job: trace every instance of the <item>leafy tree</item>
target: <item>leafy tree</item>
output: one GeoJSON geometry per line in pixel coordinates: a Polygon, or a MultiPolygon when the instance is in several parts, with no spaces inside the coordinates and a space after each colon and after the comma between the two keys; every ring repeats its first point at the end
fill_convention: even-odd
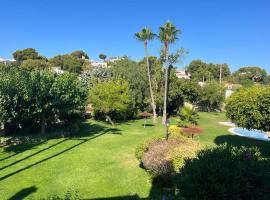
{"type": "Polygon", "coordinates": [[[41,132],[44,133],[47,125],[53,123],[58,119],[65,122],[66,125],[70,125],[74,120],[70,116],[74,113],[79,113],[83,108],[87,95],[85,88],[82,85],[80,80],[74,75],[68,73],[55,77],[47,72],[31,72],[15,67],[7,67],[0,70],[0,122],[4,123],[6,131],[16,131],[20,129],[24,129],[28,132],[32,130],[36,131],[36,127],[41,127],[41,132]]]}
{"type": "Polygon", "coordinates": [[[189,80],[179,79],[175,76],[175,69],[172,69],[172,73],[170,73],[170,79],[169,77],[170,83],[169,87],[168,100],[168,113],[171,114],[176,114],[179,110],[184,104],[184,102],[188,102],[193,103],[197,102],[200,94],[199,93],[199,89],[198,84],[189,80]]]}
{"type": "Polygon", "coordinates": [[[54,82],[54,77],[52,74],[48,73],[41,73],[37,72],[32,74],[31,87],[32,99],[33,113],[32,113],[35,120],[38,125],[39,122],[41,129],[41,133],[44,134],[46,129],[47,123],[50,123],[55,120],[55,116],[57,108],[54,103],[56,99],[56,97],[52,95],[50,91],[54,82]]]}
{"type": "Polygon", "coordinates": [[[31,48],[25,48],[27,49],[19,50],[15,51],[13,54],[14,59],[20,63],[21,62],[28,59],[38,59],[42,58],[35,49],[31,48]]]}
{"type": "Polygon", "coordinates": [[[145,103],[146,98],[147,84],[147,78],[145,67],[145,65],[132,61],[128,59],[124,59],[116,62],[111,65],[112,74],[114,79],[121,79],[125,80],[128,84],[129,89],[131,98],[132,100],[132,107],[133,109],[137,109],[144,110],[146,102],[145,103]]]}
{"type": "Polygon", "coordinates": [[[243,88],[233,94],[228,100],[226,107],[226,116],[239,126],[244,127],[248,129],[257,129],[266,131],[270,131],[270,87],[268,86],[262,87],[264,86],[254,86],[250,88],[243,88]]]}
{"type": "Polygon", "coordinates": [[[89,102],[93,105],[95,112],[101,112],[105,115],[107,120],[113,125],[114,125],[112,112],[113,113],[123,113],[127,112],[129,108],[131,103],[131,99],[129,93],[129,89],[128,84],[126,81],[120,80],[108,80],[110,81],[100,82],[96,83],[95,86],[90,89],[89,96],[89,102]]]}
{"type": "Polygon", "coordinates": [[[35,71],[46,70],[50,68],[50,63],[43,59],[26,59],[28,60],[24,60],[21,64],[20,67],[23,69],[31,71],[35,71]]]}
{"type": "Polygon", "coordinates": [[[69,71],[67,72],[80,73],[82,70],[82,68],[84,61],[76,56],[68,54],[63,54],[65,55],[58,55],[50,59],[50,64],[51,63],[53,67],[59,67],[64,70],[69,71]]]}
{"type": "Polygon", "coordinates": [[[107,56],[106,55],[101,53],[100,55],[99,53],[99,58],[103,60],[105,62],[107,56]]]}
{"type": "Polygon", "coordinates": [[[220,109],[221,106],[225,99],[225,88],[221,85],[215,81],[212,81],[208,82],[201,88],[199,104],[201,107],[201,108],[205,109],[209,112],[214,110],[216,109],[220,109]]]}
{"type": "Polygon", "coordinates": [[[89,59],[89,57],[84,51],[80,50],[77,50],[73,52],[72,51],[71,55],[76,57],[80,59],[84,59],[83,60],[85,59],[89,59]]]}
{"type": "Polygon", "coordinates": [[[71,114],[74,112],[82,110],[84,108],[87,98],[87,90],[83,87],[82,83],[75,74],[64,73],[56,77],[51,89],[50,90],[51,95],[57,100],[54,103],[57,109],[57,114],[61,120],[69,122],[68,121],[70,113],[71,114]]]}
{"type": "Polygon", "coordinates": [[[189,65],[187,69],[187,71],[191,74],[192,78],[193,79],[204,82],[207,80],[215,79],[216,80],[221,80],[222,77],[228,77],[230,74],[230,70],[227,64],[216,64],[210,63],[208,64],[204,62],[201,60],[193,60],[189,65]]]}
{"type": "Polygon", "coordinates": [[[144,44],[145,54],[147,70],[147,74],[149,87],[151,102],[153,114],[153,122],[156,123],[157,121],[156,106],[155,99],[152,87],[152,83],[150,71],[150,68],[148,54],[148,46],[147,46],[149,41],[153,40],[155,35],[152,32],[150,28],[144,28],[139,32],[135,33],[135,38],[136,36],[137,40],[142,41],[144,44]]]}
{"type": "Polygon", "coordinates": [[[15,130],[15,131],[19,129],[19,124],[25,125],[30,123],[32,118],[31,113],[32,107],[31,96],[32,98],[31,87],[31,78],[28,72],[22,71],[15,67],[2,67],[0,73],[0,122],[4,124],[5,130],[7,132],[15,130]]]}
{"type": "MultiPolygon", "coordinates": [[[[159,27],[159,39],[164,45],[164,55],[166,62],[165,62],[167,66],[165,66],[165,75],[164,80],[165,84],[164,89],[164,97],[163,116],[163,124],[165,124],[167,120],[167,102],[168,84],[168,74],[169,66],[167,60],[168,62],[169,48],[169,44],[173,43],[178,39],[177,37],[180,32],[174,25],[174,24],[170,22],[166,22],[164,25],[164,26],[159,27]]],[[[167,132],[166,134],[168,134],[167,132]]]]}
{"type": "Polygon", "coordinates": [[[252,67],[243,67],[237,70],[237,71],[233,73],[234,81],[237,83],[239,83],[244,80],[252,80],[254,82],[264,83],[267,77],[267,72],[263,69],[259,67],[255,67],[251,66],[252,67]]]}

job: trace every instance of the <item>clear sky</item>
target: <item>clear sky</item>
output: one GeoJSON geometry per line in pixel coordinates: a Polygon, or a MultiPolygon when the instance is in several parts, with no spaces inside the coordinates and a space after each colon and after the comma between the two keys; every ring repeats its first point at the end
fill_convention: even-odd
{"type": "MultiPolygon", "coordinates": [[[[270,0],[154,0],[37,0],[0,0],[0,57],[12,58],[12,53],[16,50],[31,47],[36,48],[41,55],[51,57],[57,54],[62,54],[81,49],[87,52],[90,57],[96,59],[101,52],[109,56],[126,55],[136,60],[141,59],[144,54],[142,44],[135,40],[134,33],[146,26],[151,27],[153,31],[157,32],[159,26],[163,25],[167,20],[174,22],[177,27],[181,29],[182,33],[178,41],[173,45],[173,49],[183,47],[190,52],[185,59],[183,64],[187,64],[193,59],[201,59],[207,62],[228,63],[233,71],[242,66],[254,65],[263,67],[270,73],[270,0]]],[[[150,54],[158,55],[160,44],[158,40],[149,44],[150,54]]]]}

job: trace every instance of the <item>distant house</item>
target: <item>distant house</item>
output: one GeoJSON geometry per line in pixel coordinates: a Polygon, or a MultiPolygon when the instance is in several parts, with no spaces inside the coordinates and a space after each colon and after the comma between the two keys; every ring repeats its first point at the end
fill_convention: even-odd
{"type": "Polygon", "coordinates": [[[190,79],[191,75],[184,70],[176,70],[176,73],[175,73],[177,77],[177,78],[182,79],[190,79]]]}
{"type": "Polygon", "coordinates": [[[51,69],[53,73],[58,74],[63,74],[64,73],[64,69],[63,71],[60,67],[52,67],[51,69]]]}
{"type": "Polygon", "coordinates": [[[110,57],[108,58],[108,62],[115,62],[121,60],[125,59],[123,58],[125,57],[115,56],[114,57],[110,57]]]}
{"type": "Polygon", "coordinates": [[[90,60],[90,62],[93,67],[97,67],[106,68],[108,67],[107,63],[103,61],[100,61],[90,60]]]}

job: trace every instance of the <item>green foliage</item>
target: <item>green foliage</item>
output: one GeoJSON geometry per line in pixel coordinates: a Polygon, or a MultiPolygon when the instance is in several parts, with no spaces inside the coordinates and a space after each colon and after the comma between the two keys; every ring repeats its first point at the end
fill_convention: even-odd
{"type": "Polygon", "coordinates": [[[135,150],[135,156],[141,163],[142,161],[142,157],[144,153],[148,151],[150,144],[156,140],[155,138],[150,138],[152,139],[148,139],[144,141],[137,146],[135,150]]]}
{"type": "Polygon", "coordinates": [[[19,50],[15,51],[13,54],[14,59],[18,62],[20,63],[21,62],[25,60],[32,59],[38,59],[42,58],[35,49],[31,48],[25,48],[27,49],[19,50]]]}
{"type": "Polygon", "coordinates": [[[222,74],[222,78],[227,77],[230,75],[230,70],[227,64],[216,64],[210,63],[208,64],[204,62],[201,60],[193,60],[189,65],[187,69],[190,74],[191,74],[192,78],[198,81],[204,81],[213,79],[218,80],[220,77],[220,66],[222,70],[221,76],[222,74]]]}
{"type": "Polygon", "coordinates": [[[51,61],[50,62],[53,67],[59,67],[63,70],[65,70],[69,72],[78,73],[80,73],[82,70],[84,62],[84,60],[80,58],[77,57],[79,56],[72,54],[65,54],[63,55],[58,55],[49,60],[51,61]]]}
{"type": "Polygon", "coordinates": [[[45,130],[45,126],[54,122],[59,119],[65,122],[70,120],[69,115],[83,108],[87,95],[86,90],[83,88],[81,83],[75,75],[69,74],[65,74],[55,77],[52,74],[44,72],[30,72],[11,67],[13,68],[5,68],[0,71],[0,122],[4,123],[7,129],[12,128],[11,131],[14,131],[20,128],[24,129],[28,128],[35,129],[40,126],[43,133],[45,130]]]}
{"type": "Polygon", "coordinates": [[[259,67],[249,66],[251,67],[243,67],[239,69],[235,72],[233,73],[232,78],[233,82],[236,83],[240,83],[240,84],[244,82],[249,80],[250,81],[254,82],[265,83],[267,76],[267,72],[263,69],[259,67]]]}
{"type": "Polygon", "coordinates": [[[50,64],[47,60],[43,59],[29,59],[22,61],[22,62],[20,66],[21,68],[26,70],[33,71],[48,70],[50,68],[50,64]]]}
{"type": "Polygon", "coordinates": [[[263,158],[257,148],[234,147],[227,145],[223,145],[218,147],[205,149],[200,152],[196,158],[186,160],[185,165],[181,169],[175,180],[176,187],[180,190],[179,195],[185,199],[188,200],[230,199],[243,199],[247,200],[258,199],[269,199],[270,197],[269,193],[270,187],[270,165],[269,161],[263,158]]]}
{"type": "Polygon", "coordinates": [[[99,58],[105,61],[105,60],[107,56],[105,54],[101,53],[100,55],[99,53],[99,58]]]}
{"type": "Polygon", "coordinates": [[[77,51],[73,51],[71,54],[71,55],[76,57],[80,59],[89,59],[89,57],[84,51],[80,50],[75,50],[77,51]]]}
{"type": "Polygon", "coordinates": [[[226,113],[227,117],[231,119],[235,123],[240,126],[250,129],[257,129],[266,131],[270,131],[270,87],[268,86],[262,87],[264,86],[255,86],[250,88],[243,88],[236,92],[231,96],[227,102],[226,107],[226,113]]]}
{"type": "Polygon", "coordinates": [[[112,118],[114,118],[114,116],[110,114],[115,113],[124,113],[127,115],[130,108],[131,103],[131,99],[129,91],[128,83],[126,81],[122,80],[110,80],[102,82],[98,82],[90,89],[89,94],[89,103],[93,104],[94,110],[96,113],[100,112],[111,117],[112,118]]]}
{"type": "Polygon", "coordinates": [[[132,106],[134,109],[138,108],[142,110],[144,110],[146,103],[146,91],[150,91],[147,88],[147,81],[146,68],[144,64],[139,63],[132,61],[128,59],[124,59],[111,64],[113,65],[111,67],[114,80],[115,79],[122,79],[126,81],[127,82],[131,98],[132,106]]]}
{"type": "Polygon", "coordinates": [[[170,74],[169,83],[168,104],[168,112],[171,114],[176,114],[180,107],[182,107],[185,101],[186,102],[194,103],[198,100],[199,96],[199,87],[196,83],[189,80],[179,79],[175,76],[175,69],[172,69],[170,74]]]}
{"type": "Polygon", "coordinates": [[[202,110],[207,110],[208,112],[213,111],[220,108],[225,99],[225,90],[224,86],[215,81],[212,81],[208,82],[201,88],[199,104],[200,105],[202,110]]]}
{"type": "Polygon", "coordinates": [[[184,160],[188,158],[194,158],[197,152],[202,149],[202,145],[199,143],[190,139],[186,138],[182,136],[174,137],[176,135],[170,135],[169,140],[162,139],[158,138],[149,140],[147,140],[139,146],[136,150],[136,156],[142,163],[145,168],[149,173],[155,177],[160,176],[170,176],[179,171],[179,169],[184,165],[184,160]]]}
{"type": "Polygon", "coordinates": [[[184,136],[183,135],[181,129],[181,128],[176,125],[171,125],[171,127],[170,125],[168,129],[169,135],[170,138],[174,138],[176,139],[180,137],[180,138],[184,136]]]}
{"type": "Polygon", "coordinates": [[[183,127],[187,127],[191,125],[198,125],[199,114],[198,116],[198,114],[194,109],[186,107],[183,107],[178,113],[179,118],[178,122],[178,126],[183,127]]]}

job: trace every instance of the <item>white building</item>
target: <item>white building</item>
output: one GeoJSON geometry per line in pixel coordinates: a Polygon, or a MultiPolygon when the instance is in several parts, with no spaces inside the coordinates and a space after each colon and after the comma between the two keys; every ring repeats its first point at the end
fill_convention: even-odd
{"type": "Polygon", "coordinates": [[[177,77],[177,78],[182,79],[180,78],[185,79],[190,79],[191,75],[184,70],[176,70],[176,73],[175,73],[177,77]]]}
{"type": "Polygon", "coordinates": [[[58,74],[63,74],[64,73],[64,69],[63,71],[60,67],[52,67],[51,69],[53,73],[58,74]]]}
{"type": "Polygon", "coordinates": [[[109,57],[108,60],[110,62],[114,62],[125,59],[123,57],[115,56],[113,57],[109,57]]]}
{"type": "Polygon", "coordinates": [[[108,67],[107,63],[103,61],[100,61],[90,60],[90,62],[93,67],[97,67],[106,68],[108,67]]]}

